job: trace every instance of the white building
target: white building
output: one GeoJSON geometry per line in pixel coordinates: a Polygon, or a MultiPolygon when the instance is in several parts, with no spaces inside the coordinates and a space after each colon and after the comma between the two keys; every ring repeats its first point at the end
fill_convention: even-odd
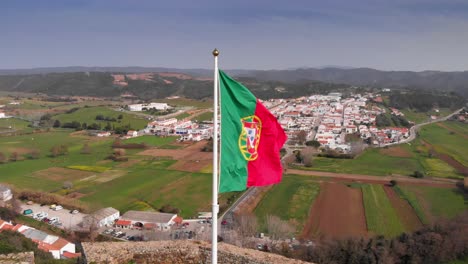
{"type": "Polygon", "coordinates": [[[0,201],[8,201],[12,199],[13,197],[12,193],[10,188],[4,185],[0,185],[0,201]]]}
{"type": "Polygon", "coordinates": [[[35,229],[33,228],[28,228],[22,232],[23,235],[38,244],[38,248],[44,251],[51,253],[55,259],[61,259],[66,252],[71,253],[75,253],[76,248],[74,244],[64,239],[57,236],[51,235],[35,229]]]}
{"type": "Polygon", "coordinates": [[[174,221],[178,214],[164,213],[144,211],[128,211],[120,217],[120,221],[130,221],[132,226],[139,227],[143,227],[146,225],[155,225],[158,229],[165,230],[169,229],[175,222],[174,221]]]}
{"type": "Polygon", "coordinates": [[[0,118],[6,118],[6,117],[5,113],[1,112],[0,113],[0,118]]]}
{"type": "Polygon", "coordinates": [[[128,105],[129,110],[132,111],[140,111],[153,109],[160,110],[167,110],[171,108],[167,103],[150,103],[148,104],[136,104],[128,105]]]}
{"type": "Polygon", "coordinates": [[[98,227],[113,225],[114,221],[118,219],[120,215],[120,213],[118,210],[111,207],[107,207],[99,210],[90,215],[89,215],[82,221],[86,223],[84,224],[91,225],[95,225],[98,227]]]}

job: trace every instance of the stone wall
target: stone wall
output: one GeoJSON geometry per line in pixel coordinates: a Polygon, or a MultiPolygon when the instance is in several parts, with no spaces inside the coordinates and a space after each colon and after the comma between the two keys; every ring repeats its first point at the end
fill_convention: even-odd
{"type": "MultiPolygon", "coordinates": [[[[177,241],[161,241],[139,242],[105,242],[83,243],[83,249],[88,263],[126,263],[132,260],[140,264],[160,263],[174,264],[207,263],[211,263],[211,244],[201,241],[194,241],[181,240],[177,241]]],[[[241,248],[231,245],[223,243],[218,243],[218,263],[229,264],[268,264],[275,263],[294,264],[307,263],[302,261],[290,259],[277,255],[250,249],[241,248]]]]}

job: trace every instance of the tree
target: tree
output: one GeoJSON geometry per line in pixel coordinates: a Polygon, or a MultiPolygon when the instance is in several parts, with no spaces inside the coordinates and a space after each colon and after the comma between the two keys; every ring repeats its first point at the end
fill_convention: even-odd
{"type": "Polygon", "coordinates": [[[5,163],[7,160],[5,155],[1,152],[0,153],[0,164],[3,163],[5,163]]]}
{"type": "Polygon", "coordinates": [[[237,232],[243,237],[251,237],[255,235],[259,227],[257,218],[254,214],[250,213],[240,213],[242,214],[237,214],[235,218],[235,227],[237,232]]]}
{"type": "Polygon", "coordinates": [[[104,130],[108,131],[112,129],[111,123],[109,122],[107,122],[106,127],[105,125],[104,130]]]}
{"type": "Polygon", "coordinates": [[[302,130],[300,131],[299,131],[296,137],[299,143],[300,145],[301,143],[301,145],[305,143],[307,138],[307,132],[302,130]]]}
{"type": "Polygon", "coordinates": [[[38,159],[40,156],[40,150],[36,149],[32,150],[29,154],[29,158],[32,159],[38,159]]]}
{"type": "Polygon", "coordinates": [[[310,140],[312,141],[307,141],[306,144],[307,146],[311,146],[317,148],[319,148],[321,145],[319,141],[315,140],[310,140]]]}
{"type": "Polygon", "coordinates": [[[19,157],[19,154],[16,152],[12,152],[10,155],[10,161],[14,161],[12,162],[18,161],[19,157]]]}
{"type": "Polygon", "coordinates": [[[70,181],[65,181],[63,184],[63,189],[69,189],[73,188],[73,183],[70,181]]]}
{"type": "Polygon", "coordinates": [[[267,215],[266,218],[267,227],[268,231],[269,234],[272,239],[279,239],[286,238],[292,235],[295,231],[295,230],[294,226],[289,223],[289,222],[281,220],[278,216],[271,215],[267,215]]]}
{"type": "Polygon", "coordinates": [[[88,143],[84,143],[84,144],[81,150],[81,154],[90,154],[91,152],[91,148],[90,148],[88,143]]]}
{"type": "Polygon", "coordinates": [[[312,167],[313,165],[313,159],[311,155],[310,157],[306,157],[304,160],[304,166],[307,167],[312,167]]]}
{"type": "Polygon", "coordinates": [[[423,178],[424,177],[424,173],[423,173],[420,171],[415,171],[412,176],[416,178],[423,178]]]}
{"type": "Polygon", "coordinates": [[[118,120],[123,119],[123,115],[121,114],[119,114],[117,119],[120,119],[118,120]]]}
{"type": "Polygon", "coordinates": [[[54,121],[53,127],[56,128],[57,128],[61,127],[61,123],[58,119],[54,121]]]}

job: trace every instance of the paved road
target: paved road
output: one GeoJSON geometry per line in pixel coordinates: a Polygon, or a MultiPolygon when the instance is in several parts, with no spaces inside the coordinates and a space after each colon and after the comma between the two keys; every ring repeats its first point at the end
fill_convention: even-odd
{"type": "Polygon", "coordinates": [[[421,127],[430,124],[445,121],[452,117],[453,115],[457,114],[465,108],[461,108],[459,109],[447,116],[433,120],[419,124],[415,125],[410,128],[410,136],[406,139],[402,140],[398,142],[381,145],[381,147],[393,145],[401,144],[410,142],[416,138],[417,132],[421,127]]]}

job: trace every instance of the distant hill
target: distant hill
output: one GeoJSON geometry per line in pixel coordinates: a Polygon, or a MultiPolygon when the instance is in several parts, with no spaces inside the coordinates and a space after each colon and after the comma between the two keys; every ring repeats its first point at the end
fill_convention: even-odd
{"type": "MultiPolygon", "coordinates": [[[[452,72],[430,71],[415,72],[409,71],[382,71],[369,68],[353,68],[332,66],[334,67],[312,68],[301,68],[285,70],[244,70],[240,69],[226,70],[231,75],[242,77],[252,77],[260,81],[277,81],[285,83],[293,83],[299,81],[310,80],[331,83],[378,87],[421,89],[443,91],[448,92],[453,91],[468,98],[468,71],[452,72]]],[[[93,72],[110,73],[132,73],[165,72],[183,73],[198,77],[206,77],[210,78],[214,75],[212,69],[184,69],[157,67],[88,67],[75,66],[71,67],[66,67],[44,68],[0,70],[0,75],[24,75],[58,73],[93,72]]]]}
{"type": "Polygon", "coordinates": [[[312,68],[301,69],[285,70],[250,71],[246,73],[240,73],[239,76],[253,77],[259,80],[268,81],[272,81],[293,82],[299,80],[314,80],[323,82],[338,83],[344,83],[352,85],[393,88],[403,88],[433,90],[449,92],[452,91],[462,95],[468,98],[468,71],[458,72],[422,71],[423,72],[400,71],[383,71],[367,68],[343,69],[345,68],[324,68],[320,69],[312,68]]]}
{"type": "MultiPolygon", "coordinates": [[[[0,91],[19,92],[66,96],[83,96],[116,97],[123,95],[133,95],[143,100],[159,99],[177,95],[189,98],[200,99],[212,97],[213,93],[212,79],[205,77],[197,77],[185,73],[169,72],[165,71],[158,73],[147,73],[143,74],[135,73],[130,74],[101,72],[71,72],[13,75],[0,75],[0,91]]],[[[257,97],[264,99],[277,98],[290,98],[319,93],[323,94],[334,91],[345,91],[350,85],[325,83],[316,81],[310,81],[290,83],[285,83],[277,81],[258,81],[254,78],[246,77],[238,77],[257,97]]]]}

